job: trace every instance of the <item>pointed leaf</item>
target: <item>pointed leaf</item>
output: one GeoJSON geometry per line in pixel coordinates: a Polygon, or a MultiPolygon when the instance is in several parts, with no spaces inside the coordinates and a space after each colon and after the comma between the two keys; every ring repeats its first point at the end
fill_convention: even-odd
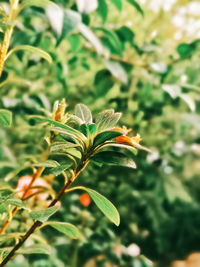
{"type": "Polygon", "coordinates": [[[57,176],[67,169],[73,164],[71,163],[67,164],[65,164],[61,166],[53,168],[52,170],[51,168],[51,173],[57,176]]]}
{"type": "Polygon", "coordinates": [[[106,141],[122,135],[122,133],[115,131],[105,131],[103,132],[102,132],[95,137],[94,142],[94,146],[97,146],[104,143],[106,141]]]}
{"type": "Polygon", "coordinates": [[[74,239],[78,239],[80,235],[79,229],[75,226],[73,224],[61,222],[48,222],[44,225],[49,225],[54,228],[60,232],[64,234],[70,238],[74,239]]]}
{"type": "Polygon", "coordinates": [[[49,168],[53,167],[57,167],[61,165],[56,161],[54,160],[47,160],[44,162],[33,164],[33,166],[40,167],[44,167],[48,168],[49,166],[49,168]]]}
{"type": "Polygon", "coordinates": [[[60,206],[54,206],[52,207],[40,210],[35,210],[31,212],[30,211],[30,216],[33,220],[37,220],[41,222],[43,222],[47,221],[49,217],[53,215],[54,213],[58,211],[59,207],[60,206]]]}
{"type": "Polygon", "coordinates": [[[80,186],[78,188],[83,190],[87,192],[93,200],[97,206],[110,221],[114,223],[114,224],[118,226],[120,223],[120,217],[118,212],[114,205],[106,198],[102,195],[94,190],[84,187],[80,186]]]}
{"type": "Polygon", "coordinates": [[[144,16],[144,12],[140,5],[139,5],[137,1],[133,0],[127,0],[127,2],[128,2],[143,16],[144,16]]]}
{"type": "Polygon", "coordinates": [[[97,11],[99,15],[102,19],[103,22],[105,22],[107,18],[108,12],[108,8],[107,4],[105,0],[98,0],[98,4],[99,3],[97,11]]]}
{"type": "Polygon", "coordinates": [[[75,108],[75,115],[80,118],[83,122],[83,123],[87,124],[91,124],[92,122],[92,116],[91,112],[86,105],[82,104],[77,104],[75,108]]]}
{"type": "Polygon", "coordinates": [[[8,110],[4,109],[0,109],[0,126],[11,126],[12,122],[12,113],[8,110]]]}
{"type": "Polygon", "coordinates": [[[52,251],[52,250],[51,246],[50,246],[46,244],[36,244],[32,245],[28,247],[20,248],[17,252],[17,253],[22,254],[45,254],[50,255],[52,251]]]}
{"type": "Polygon", "coordinates": [[[110,165],[114,165],[126,167],[133,168],[134,168],[135,170],[136,166],[135,162],[131,159],[130,159],[124,154],[119,152],[111,151],[103,151],[105,152],[100,152],[96,154],[92,157],[92,161],[93,160],[98,163],[106,164],[110,165]]]}
{"type": "Polygon", "coordinates": [[[26,45],[21,45],[17,46],[9,51],[7,55],[6,59],[14,52],[21,50],[26,50],[34,54],[36,54],[42,58],[46,60],[51,64],[52,63],[52,59],[50,55],[48,53],[41,49],[37,47],[26,45]]]}

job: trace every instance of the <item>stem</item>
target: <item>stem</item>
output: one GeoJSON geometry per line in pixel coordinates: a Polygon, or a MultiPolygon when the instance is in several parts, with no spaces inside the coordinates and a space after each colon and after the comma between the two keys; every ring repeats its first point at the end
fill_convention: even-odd
{"type": "MultiPolygon", "coordinates": [[[[44,169],[45,168],[42,167],[38,168],[36,172],[33,175],[32,180],[31,180],[29,185],[28,186],[25,190],[21,198],[23,200],[26,196],[28,191],[31,187],[36,179],[40,176],[44,169]]],[[[7,228],[11,222],[16,213],[18,212],[19,208],[17,207],[16,206],[13,210],[11,215],[9,219],[5,222],[0,230],[0,234],[4,234],[7,228]]]]}
{"type": "MultiPolygon", "coordinates": [[[[43,223],[39,221],[35,221],[33,224],[22,238],[13,248],[9,253],[4,259],[0,265],[0,267],[2,267],[13,257],[15,253],[24,243],[35,230],[43,224],[43,223]]],[[[64,194],[69,187],[70,187],[73,182],[85,168],[87,166],[88,162],[89,161],[84,161],[86,162],[82,162],[77,168],[74,175],[73,174],[70,178],[61,189],[57,196],[55,197],[49,205],[48,207],[51,207],[55,205],[60,199],[64,194]]]]}
{"type": "MultiPolygon", "coordinates": [[[[10,43],[12,34],[13,32],[14,26],[12,26],[7,30],[5,31],[4,38],[1,46],[0,47],[0,77],[1,77],[3,70],[5,62],[6,57],[10,43]]],[[[19,0],[11,0],[10,3],[10,13],[7,19],[7,22],[11,23],[15,20],[17,15],[17,11],[19,0]]]]}

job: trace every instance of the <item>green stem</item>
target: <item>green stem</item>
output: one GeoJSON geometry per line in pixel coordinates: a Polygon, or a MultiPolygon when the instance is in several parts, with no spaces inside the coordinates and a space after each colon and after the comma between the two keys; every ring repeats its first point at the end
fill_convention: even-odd
{"type": "MultiPolygon", "coordinates": [[[[7,30],[5,31],[4,38],[2,44],[0,48],[0,77],[1,77],[3,70],[8,50],[10,44],[11,38],[13,32],[14,26],[12,26],[7,30]]],[[[7,19],[7,22],[11,23],[16,19],[18,6],[19,2],[19,0],[11,0],[10,3],[10,13],[7,19]]]]}

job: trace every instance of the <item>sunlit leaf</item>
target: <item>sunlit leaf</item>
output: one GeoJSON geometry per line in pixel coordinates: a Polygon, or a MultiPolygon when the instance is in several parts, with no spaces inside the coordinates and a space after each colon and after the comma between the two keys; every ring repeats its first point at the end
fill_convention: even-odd
{"type": "Polygon", "coordinates": [[[88,107],[83,104],[77,104],[75,107],[75,115],[80,118],[83,122],[83,123],[87,124],[91,124],[92,122],[92,116],[91,112],[88,107]]]}
{"type": "Polygon", "coordinates": [[[96,119],[96,123],[98,131],[100,131],[106,129],[110,129],[114,127],[115,127],[121,116],[121,113],[115,113],[114,110],[110,109],[112,110],[105,110],[97,115],[96,119]]]}
{"type": "Polygon", "coordinates": [[[92,157],[92,161],[93,160],[98,163],[110,165],[123,166],[123,167],[134,168],[135,170],[136,166],[135,162],[124,154],[119,152],[113,151],[104,151],[96,154],[92,157]]]}
{"type": "Polygon", "coordinates": [[[137,11],[143,16],[144,16],[144,12],[140,5],[139,5],[137,1],[133,0],[127,0],[127,2],[128,2],[133,6],[134,6],[137,11]]]}

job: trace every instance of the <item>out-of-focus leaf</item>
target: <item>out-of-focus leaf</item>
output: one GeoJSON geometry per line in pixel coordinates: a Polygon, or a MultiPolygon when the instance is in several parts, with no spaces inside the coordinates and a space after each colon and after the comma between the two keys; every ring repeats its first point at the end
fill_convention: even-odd
{"type": "Polygon", "coordinates": [[[79,26],[81,23],[81,17],[79,13],[72,10],[65,10],[64,15],[63,21],[63,25],[61,33],[59,39],[58,37],[57,45],[67,36],[74,30],[79,28],[79,26]]]}
{"type": "Polygon", "coordinates": [[[106,141],[122,135],[122,133],[115,131],[105,131],[101,133],[96,136],[94,140],[94,146],[97,146],[104,143],[106,141]]]}
{"type": "Polygon", "coordinates": [[[108,69],[112,74],[115,77],[122,82],[126,84],[128,81],[128,77],[126,72],[122,66],[121,65],[121,64],[115,61],[107,60],[105,63],[108,69]]]}
{"type": "Polygon", "coordinates": [[[135,162],[124,154],[120,152],[112,151],[104,151],[96,154],[92,157],[92,161],[93,159],[94,161],[102,164],[113,165],[121,166],[131,168],[136,168],[136,166],[135,162]]]}
{"type": "Polygon", "coordinates": [[[105,51],[104,47],[103,47],[101,42],[97,36],[85,25],[82,23],[81,22],[78,26],[79,31],[80,31],[85,38],[94,46],[97,52],[97,53],[102,54],[106,53],[105,52],[105,51]]]}
{"type": "Polygon", "coordinates": [[[1,109],[0,110],[0,126],[11,126],[12,122],[12,114],[9,110],[1,109]]]}
{"type": "Polygon", "coordinates": [[[77,7],[79,12],[87,14],[92,12],[93,11],[97,9],[98,5],[98,0],[76,0],[77,7]]]}
{"type": "Polygon", "coordinates": [[[96,88],[96,93],[97,97],[104,97],[107,92],[113,87],[114,83],[114,82],[113,78],[111,74],[108,70],[104,69],[103,69],[99,71],[95,74],[94,84],[96,88]]]}
{"type": "Polygon", "coordinates": [[[39,167],[44,167],[48,168],[49,166],[49,168],[53,167],[57,167],[61,165],[56,161],[54,160],[46,160],[46,161],[33,164],[34,166],[39,167]]]}
{"type": "Polygon", "coordinates": [[[21,248],[16,252],[19,254],[45,254],[50,255],[52,251],[52,250],[51,246],[50,246],[46,244],[35,244],[33,245],[32,245],[28,247],[21,248]]]}
{"type": "Polygon", "coordinates": [[[139,5],[137,1],[133,0],[127,0],[127,2],[128,2],[133,6],[134,6],[137,11],[143,16],[144,16],[144,12],[140,5],[139,5]]]}
{"type": "Polygon", "coordinates": [[[102,19],[103,22],[105,22],[107,18],[108,12],[108,8],[107,4],[105,0],[98,0],[98,7],[97,11],[99,15],[102,19]]]}
{"type": "Polygon", "coordinates": [[[80,118],[83,122],[83,123],[87,124],[91,124],[92,122],[92,116],[91,112],[87,106],[83,104],[77,104],[75,108],[75,115],[80,118]]]}
{"type": "Polygon", "coordinates": [[[44,7],[53,6],[51,7],[56,8],[57,5],[53,2],[48,0],[23,0],[19,6],[19,12],[25,8],[32,6],[40,7],[44,7]]]}
{"type": "Polygon", "coordinates": [[[60,232],[64,234],[70,238],[74,239],[78,239],[80,235],[79,229],[75,226],[73,224],[62,222],[56,222],[50,221],[44,224],[46,225],[44,226],[48,225],[54,228],[60,232]]]}
{"type": "Polygon", "coordinates": [[[61,7],[57,6],[49,5],[46,9],[46,14],[50,24],[53,30],[60,36],[62,32],[64,21],[64,11],[61,7]]]}
{"type": "Polygon", "coordinates": [[[48,220],[52,215],[58,211],[59,207],[60,206],[54,206],[44,209],[39,210],[35,210],[31,212],[30,211],[30,216],[33,220],[37,220],[41,222],[44,222],[48,220]]]}
{"type": "Polygon", "coordinates": [[[41,49],[37,47],[26,45],[19,45],[12,49],[8,52],[6,60],[12,53],[13,53],[20,50],[25,50],[37,55],[46,60],[50,63],[52,63],[52,59],[50,55],[48,53],[41,49]]]}
{"type": "Polygon", "coordinates": [[[124,0],[112,0],[110,1],[114,4],[112,5],[116,5],[115,6],[120,12],[122,9],[122,1],[124,0]]]}

